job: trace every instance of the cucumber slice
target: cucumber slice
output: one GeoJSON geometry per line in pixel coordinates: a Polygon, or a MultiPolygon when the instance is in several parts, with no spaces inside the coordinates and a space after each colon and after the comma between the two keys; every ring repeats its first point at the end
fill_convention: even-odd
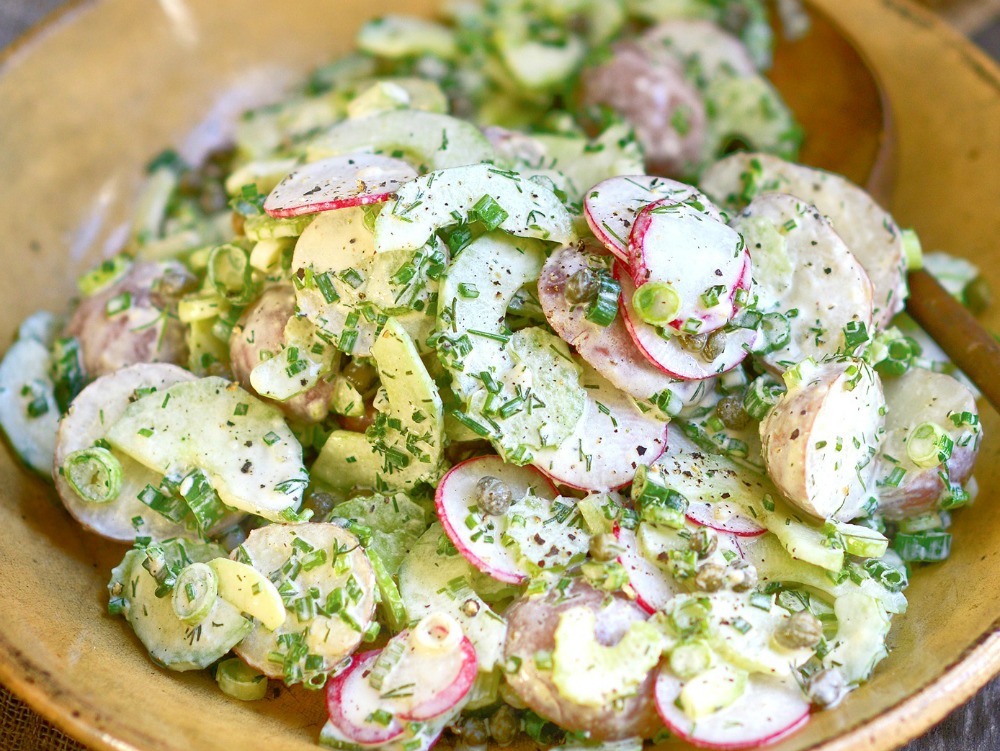
{"type": "Polygon", "coordinates": [[[826,665],[839,666],[848,684],[855,684],[867,679],[877,663],[889,655],[885,641],[890,629],[890,620],[879,601],[872,597],[855,591],[846,593],[835,600],[834,608],[838,621],[838,629],[831,652],[823,659],[826,665]]]}
{"type": "Polygon", "coordinates": [[[504,347],[514,363],[512,368],[472,395],[467,412],[470,419],[490,428],[487,436],[499,453],[508,461],[518,464],[528,463],[537,451],[547,451],[546,447],[563,445],[579,427],[588,396],[580,382],[580,370],[564,341],[537,327],[529,327],[514,333],[504,347]]]}
{"type": "Polygon", "coordinates": [[[462,555],[452,548],[440,524],[434,523],[424,534],[412,549],[400,568],[399,579],[400,594],[412,622],[432,613],[441,612],[452,616],[462,625],[464,633],[476,649],[479,672],[491,672],[502,660],[503,646],[507,631],[505,620],[495,613],[483,599],[471,589],[468,582],[473,581],[475,570],[462,555]]]}
{"type": "Polygon", "coordinates": [[[401,151],[405,158],[422,171],[444,169],[483,162],[494,158],[493,148],[479,130],[471,123],[446,115],[416,110],[395,110],[339,123],[306,144],[307,161],[316,161],[326,157],[363,152],[393,154],[401,151]]]}
{"type": "Polygon", "coordinates": [[[465,248],[452,263],[440,288],[437,324],[437,350],[443,365],[452,373],[453,387],[459,396],[466,399],[483,387],[482,373],[487,372],[496,380],[513,367],[514,361],[506,347],[505,315],[512,299],[523,286],[537,279],[544,261],[544,246],[536,240],[510,238],[502,233],[494,232],[482,236],[465,248]]]}
{"type": "Polygon", "coordinates": [[[360,28],[355,39],[359,49],[370,54],[391,59],[422,56],[426,54],[450,60],[456,56],[457,50],[453,31],[444,25],[425,19],[410,16],[386,15],[369,21],[360,28]]]}
{"type": "Polygon", "coordinates": [[[401,187],[394,201],[385,205],[375,224],[375,244],[377,252],[420,248],[429,240],[436,230],[478,218],[492,230],[497,228],[516,236],[541,239],[562,244],[570,243],[576,237],[571,216],[552,190],[515,172],[501,170],[486,163],[432,172],[401,187]]]}
{"type": "Polygon", "coordinates": [[[242,616],[239,610],[222,598],[217,598],[209,613],[198,624],[187,624],[181,621],[174,612],[170,596],[156,596],[162,585],[147,569],[144,562],[155,570],[159,566],[175,575],[190,562],[205,562],[224,555],[224,550],[217,545],[198,543],[178,538],[164,542],[156,547],[163,552],[152,559],[145,549],[131,549],[120,564],[113,570],[109,588],[112,598],[154,660],[170,670],[185,671],[205,668],[223,656],[253,630],[253,621],[242,616]]]}
{"type": "Polygon", "coordinates": [[[8,350],[0,363],[0,425],[18,456],[31,469],[46,478],[52,477],[56,440],[60,411],[54,392],[54,386],[50,377],[51,357],[48,347],[37,338],[19,338],[8,350]]]}
{"type": "Polygon", "coordinates": [[[901,592],[892,592],[873,578],[864,578],[857,584],[849,578],[837,584],[827,571],[819,567],[793,558],[787,553],[774,535],[767,534],[742,542],[741,547],[747,561],[755,566],[762,583],[775,582],[786,582],[801,585],[825,594],[833,601],[851,591],[858,591],[876,600],[887,613],[897,614],[905,612],[907,605],[905,595],[901,592]]]}
{"type": "Polygon", "coordinates": [[[179,384],[135,400],[108,429],[107,439],[114,447],[163,475],[185,475],[198,467],[203,470],[222,501],[229,506],[275,521],[281,521],[300,507],[308,476],[302,463],[302,448],[279,412],[229,381],[216,377],[209,377],[179,384]]]}
{"type": "Polygon", "coordinates": [[[383,487],[392,490],[406,490],[421,482],[434,480],[439,475],[443,436],[443,406],[435,384],[423,364],[412,340],[396,319],[389,319],[372,346],[372,353],[382,385],[375,402],[379,415],[374,426],[365,434],[339,430],[330,435],[313,467],[314,475],[336,489],[383,487]]]}

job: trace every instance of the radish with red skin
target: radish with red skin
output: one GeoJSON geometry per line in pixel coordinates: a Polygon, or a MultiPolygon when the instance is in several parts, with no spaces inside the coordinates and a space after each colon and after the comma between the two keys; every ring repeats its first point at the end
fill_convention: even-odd
{"type": "Polygon", "coordinates": [[[558,445],[536,451],[532,460],[533,465],[554,481],[580,490],[601,491],[618,489],[631,483],[638,465],[653,462],[663,453],[667,444],[667,424],[652,411],[642,412],[633,401],[588,365],[584,364],[580,378],[586,397],[583,414],[572,434],[558,445]]]}
{"type": "Polygon", "coordinates": [[[326,702],[330,721],[345,735],[358,743],[369,745],[386,743],[402,735],[407,727],[394,716],[384,725],[367,719],[372,712],[380,707],[379,692],[370,686],[368,679],[381,650],[372,650],[355,655],[353,664],[346,670],[328,681],[326,691],[326,702]]]}
{"type": "Polygon", "coordinates": [[[653,614],[674,596],[686,591],[677,584],[672,576],[643,557],[639,549],[638,542],[635,532],[622,527],[617,529],[615,533],[617,540],[624,550],[616,560],[626,569],[630,584],[636,595],[636,603],[648,613],[653,614]]]}
{"type": "Polygon", "coordinates": [[[705,213],[722,222],[722,215],[709,199],[692,186],[667,178],[648,175],[611,177],[592,187],[584,198],[584,215],[589,226],[598,240],[620,260],[628,262],[628,240],[638,214],[648,205],[661,199],[676,203],[697,202],[705,207],[705,213]]]}
{"type": "MultiPolygon", "coordinates": [[[[636,595],[636,602],[647,612],[652,614],[663,608],[666,603],[676,595],[687,591],[672,575],[645,557],[640,549],[638,537],[634,531],[623,527],[617,527],[614,533],[618,542],[624,548],[617,560],[626,570],[629,578],[629,583],[636,595]]],[[[719,532],[718,537],[718,545],[717,550],[734,552],[738,557],[743,558],[743,551],[735,535],[719,532]]]]}
{"type": "Polygon", "coordinates": [[[679,203],[670,197],[650,204],[640,211],[634,222],[627,245],[629,269],[637,288],[653,281],[670,285],[679,298],[679,308],[675,319],[666,324],[678,332],[703,334],[717,330],[732,318],[736,310],[734,298],[744,276],[749,255],[741,235],[707,211],[701,211],[689,202],[679,203]],[[705,298],[710,289],[714,292],[714,301],[705,298]],[[694,321],[695,329],[688,328],[694,321]]]}
{"type": "Polygon", "coordinates": [[[676,703],[685,683],[664,665],[660,670],[655,683],[656,709],[667,728],[682,739],[698,747],[721,750],[752,748],[775,743],[803,726],[809,720],[810,704],[796,684],[757,674],[748,677],[746,690],[732,704],[706,717],[692,721],[676,703]]]}
{"type": "Polygon", "coordinates": [[[407,642],[407,650],[397,665],[387,676],[382,688],[382,701],[390,703],[398,717],[407,721],[431,721],[454,709],[468,694],[477,676],[478,662],[474,646],[462,633],[460,625],[448,616],[441,619],[445,624],[433,622],[436,616],[432,615],[392,639],[407,642]],[[428,651],[415,646],[414,639],[419,629],[425,629],[427,635],[433,637],[433,630],[446,631],[441,637],[440,651],[428,651]],[[389,699],[384,698],[395,687],[402,694],[403,687],[413,684],[412,696],[389,699]],[[459,637],[456,648],[444,643],[455,636],[459,637]],[[425,693],[431,694],[423,699],[425,693]]]}
{"type": "Polygon", "coordinates": [[[356,656],[352,666],[329,682],[327,688],[327,707],[331,723],[345,735],[360,743],[367,745],[387,743],[408,732],[408,722],[428,722],[442,717],[456,709],[468,694],[477,676],[478,664],[475,650],[455,620],[448,616],[433,614],[394,637],[382,650],[368,651],[356,656]],[[402,650],[376,685],[372,682],[379,657],[390,649],[398,649],[402,650]],[[378,718],[373,715],[378,709],[387,714],[378,718]]]}
{"type": "Polygon", "coordinates": [[[472,458],[453,467],[442,477],[435,494],[435,504],[438,517],[447,536],[459,551],[475,568],[499,581],[514,584],[522,584],[527,577],[517,559],[515,551],[501,543],[502,530],[495,522],[502,517],[493,517],[481,511],[472,512],[472,507],[477,505],[476,487],[481,478],[489,476],[497,478],[506,484],[511,491],[512,503],[521,500],[530,491],[539,497],[554,499],[559,495],[556,489],[536,468],[505,463],[500,457],[491,455],[472,458]],[[470,517],[477,522],[471,530],[466,522],[470,517]],[[489,523],[494,525],[494,534],[487,535],[489,523]],[[481,529],[485,532],[476,537],[476,532],[481,529]]]}
{"type": "Polygon", "coordinates": [[[690,502],[685,516],[690,521],[701,526],[707,526],[717,531],[741,537],[753,537],[764,533],[766,529],[748,514],[747,507],[760,503],[767,494],[777,494],[776,488],[761,475],[737,464],[723,456],[706,451],[693,442],[682,430],[675,427],[669,431],[668,448],[656,463],[658,470],[672,479],[672,487],[690,502]]]}
{"type": "Polygon", "coordinates": [[[690,502],[686,514],[687,520],[695,524],[738,537],[755,537],[765,533],[767,529],[746,515],[735,505],[722,501],[714,503],[695,501],[690,502]],[[719,513],[723,508],[726,513],[719,513]]]}
{"type": "Polygon", "coordinates": [[[712,361],[705,361],[698,352],[687,350],[675,336],[664,338],[655,327],[642,320],[631,303],[635,288],[630,273],[619,262],[615,267],[615,277],[621,286],[621,305],[625,324],[631,338],[648,360],[666,374],[682,380],[699,380],[715,376],[733,369],[743,361],[758,335],[755,329],[735,329],[725,333],[726,341],[724,351],[712,361]]]}
{"type": "Polygon", "coordinates": [[[582,358],[617,388],[635,398],[654,400],[666,390],[671,393],[669,408],[671,415],[677,411],[698,403],[711,385],[709,381],[683,381],[672,378],[648,361],[629,336],[622,316],[616,316],[609,326],[601,326],[586,319],[586,305],[573,305],[566,299],[566,287],[571,277],[582,270],[599,266],[609,256],[592,241],[588,247],[566,246],[555,251],[544,265],[538,283],[538,298],[547,320],[558,335],[573,347],[582,358]]]}
{"type": "Polygon", "coordinates": [[[393,198],[399,186],[416,178],[418,173],[408,164],[401,160],[374,154],[360,153],[342,156],[336,156],[307,164],[287,175],[268,195],[264,204],[265,212],[274,218],[286,218],[351,207],[385,202],[393,198]]]}

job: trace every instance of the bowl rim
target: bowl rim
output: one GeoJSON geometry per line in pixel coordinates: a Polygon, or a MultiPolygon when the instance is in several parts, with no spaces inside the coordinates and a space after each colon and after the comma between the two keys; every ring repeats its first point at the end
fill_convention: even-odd
{"type": "MultiPolygon", "coordinates": [[[[996,618],[958,657],[916,691],[877,715],[846,728],[837,735],[809,746],[803,751],[889,751],[925,733],[952,711],[960,707],[988,682],[1000,673],[1000,618],[996,618]]],[[[0,631],[0,683],[41,717],[72,738],[98,751],[145,751],[142,747],[100,727],[100,709],[76,697],[79,708],[68,706],[66,691],[57,685],[51,673],[33,662],[0,631]]],[[[929,9],[909,0],[876,0],[883,12],[895,14],[904,22],[927,29],[941,42],[961,51],[961,64],[992,83],[1000,95],[1000,65],[970,40],[929,9]]],[[[100,4],[104,0],[68,0],[50,11],[0,51],[0,77],[6,74],[13,61],[22,54],[30,54],[34,45],[63,23],[71,23],[78,13],[100,4]]],[[[814,5],[840,27],[836,13],[824,7],[820,0],[807,0],[807,4],[814,5]]],[[[866,47],[851,39],[859,54],[868,62],[866,47]]],[[[874,67],[872,73],[881,86],[882,77],[874,67]]],[[[888,94],[883,90],[883,103],[888,111],[888,94]]]]}

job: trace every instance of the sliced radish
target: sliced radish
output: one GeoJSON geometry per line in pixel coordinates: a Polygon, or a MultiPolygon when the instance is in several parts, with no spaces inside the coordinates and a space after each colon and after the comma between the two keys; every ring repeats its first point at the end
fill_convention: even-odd
{"type": "Polygon", "coordinates": [[[656,460],[666,448],[667,424],[653,412],[642,412],[630,398],[588,365],[584,364],[580,380],[587,397],[583,414],[572,434],[557,446],[536,451],[531,463],[554,481],[580,490],[599,491],[618,489],[630,483],[639,464],[648,464],[656,460]]]}
{"type": "Polygon", "coordinates": [[[592,243],[589,247],[566,246],[555,251],[545,264],[538,281],[538,297],[547,320],[559,336],[574,347],[579,355],[617,388],[636,398],[661,402],[665,391],[669,391],[668,412],[673,414],[699,401],[711,385],[709,381],[694,382],[674,379],[648,361],[629,336],[622,316],[616,316],[609,326],[603,327],[586,319],[586,306],[569,304],[565,296],[566,285],[572,276],[609,256],[592,243]]]}
{"type": "Polygon", "coordinates": [[[264,210],[272,217],[284,218],[388,201],[393,197],[399,186],[416,178],[418,173],[408,164],[401,160],[374,154],[359,153],[332,157],[304,165],[286,176],[270,193],[264,203],[264,210]]]}
{"type": "Polygon", "coordinates": [[[661,370],[671,376],[683,380],[698,380],[714,376],[734,368],[746,357],[757,336],[756,329],[736,329],[726,332],[726,344],[723,352],[712,361],[706,361],[697,353],[684,348],[677,337],[666,338],[659,333],[657,328],[646,323],[637,314],[632,304],[635,287],[630,274],[619,262],[615,268],[615,277],[620,283],[622,292],[621,301],[625,324],[630,336],[648,360],[661,370]]]}
{"type": "Polygon", "coordinates": [[[671,575],[641,555],[635,531],[620,527],[616,532],[617,540],[624,549],[617,561],[626,569],[629,579],[629,583],[635,592],[637,604],[650,613],[654,613],[676,595],[685,591],[671,575]]]}
{"type": "Polygon", "coordinates": [[[456,709],[469,692],[476,678],[478,665],[475,649],[455,619],[443,613],[434,613],[392,638],[382,650],[370,651],[357,656],[354,665],[329,682],[327,690],[327,706],[331,723],[349,738],[366,745],[387,743],[411,729],[407,723],[433,721],[456,709]]]}
{"type": "Polygon", "coordinates": [[[326,698],[330,722],[345,735],[355,742],[367,745],[382,744],[402,736],[407,726],[393,715],[383,722],[378,721],[372,714],[383,707],[384,702],[379,691],[371,686],[369,678],[381,650],[374,650],[355,655],[354,662],[347,670],[333,678],[327,683],[326,698]]]}
{"type": "Polygon", "coordinates": [[[734,702],[720,711],[694,721],[676,704],[685,683],[664,666],[658,675],[655,685],[657,709],[665,725],[682,739],[698,747],[716,749],[738,749],[756,747],[774,743],[802,727],[809,720],[810,706],[796,683],[756,674],[750,676],[743,694],[734,702]]]}
{"type": "Polygon", "coordinates": [[[666,178],[646,175],[612,177],[592,187],[584,198],[584,214],[588,224],[596,237],[619,259],[628,262],[628,240],[634,223],[640,211],[653,202],[665,199],[678,203],[692,201],[704,206],[708,214],[721,221],[721,215],[709,199],[692,186],[666,178]]]}
{"type": "Polygon", "coordinates": [[[687,519],[696,524],[741,537],[762,535],[767,530],[748,513],[747,508],[759,505],[767,494],[777,495],[777,491],[764,476],[737,464],[724,456],[704,451],[675,426],[669,431],[668,448],[657,462],[658,467],[672,482],[671,487],[689,500],[687,519]]]}
{"type": "Polygon", "coordinates": [[[696,501],[690,502],[686,515],[687,519],[696,524],[739,537],[753,537],[766,533],[766,529],[744,513],[741,507],[735,504],[724,501],[712,503],[696,501]]]}
{"type": "Polygon", "coordinates": [[[688,203],[678,203],[669,197],[652,203],[638,213],[628,240],[628,263],[636,286],[657,282],[670,285],[679,298],[679,308],[675,319],[666,325],[678,331],[693,333],[709,333],[723,326],[735,313],[734,297],[744,276],[749,255],[740,234],[720,220],[688,203]]]}
{"type": "Polygon", "coordinates": [[[531,492],[540,497],[552,499],[558,496],[557,490],[538,470],[529,466],[522,467],[505,463],[499,456],[482,456],[470,459],[457,465],[447,472],[439,483],[435,496],[437,514],[448,537],[464,557],[480,571],[499,581],[515,584],[521,583],[527,578],[517,560],[515,551],[501,543],[504,522],[501,517],[492,516],[479,509],[476,498],[476,484],[485,476],[497,477],[510,488],[513,501],[518,501],[531,492]]]}
{"type": "Polygon", "coordinates": [[[438,612],[426,617],[410,629],[394,637],[389,644],[404,643],[406,648],[399,661],[383,680],[379,689],[384,705],[400,718],[409,721],[430,721],[454,709],[468,694],[476,677],[478,664],[475,649],[454,618],[438,612]]]}

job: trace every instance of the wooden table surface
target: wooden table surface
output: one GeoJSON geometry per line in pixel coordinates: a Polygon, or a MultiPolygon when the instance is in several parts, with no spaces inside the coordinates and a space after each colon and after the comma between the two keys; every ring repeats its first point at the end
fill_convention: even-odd
{"type": "MultiPolygon", "coordinates": [[[[990,683],[965,705],[956,710],[931,731],[903,747],[900,751],[1000,751],[1000,677],[990,683]]],[[[1000,0],[926,0],[927,4],[1000,61],[1000,0]]],[[[64,4],[64,0],[0,0],[0,50],[48,13],[64,4]]],[[[0,734],[0,751],[63,751],[67,749],[82,748],[65,737],[57,730],[38,718],[30,717],[34,721],[23,724],[21,732],[0,734]]],[[[5,688],[0,684],[0,715],[21,710],[17,700],[12,700],[5,688]]]]}

